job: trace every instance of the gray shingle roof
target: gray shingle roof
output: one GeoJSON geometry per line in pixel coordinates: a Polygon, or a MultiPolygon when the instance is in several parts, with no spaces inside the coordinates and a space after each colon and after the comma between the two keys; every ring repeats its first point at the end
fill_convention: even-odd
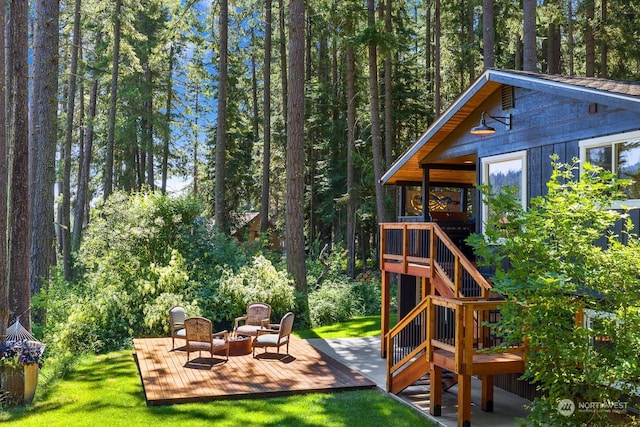
{"type": "Polygon", "coordinates": [[[637,97],[640,97],[640,81],[618,81],[601,78],[577,76],[554,75],[512,70],[507,70],[508,73],[533,77],[538,79],[545,80],[588,88],[637,97]]]}

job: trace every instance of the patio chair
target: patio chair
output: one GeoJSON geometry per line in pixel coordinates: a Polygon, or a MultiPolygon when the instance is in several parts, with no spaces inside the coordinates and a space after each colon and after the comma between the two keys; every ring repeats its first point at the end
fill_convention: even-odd
{"type": "Polygon", "coordinates": [[[170,329],[172,340],[172,350],[176,349],[175,348],[175,338],[180,338],[184,339],[185,337],[184,322],[186,318],[186,312],[183,306],[174,306],[168,311],[169,317],[170,329]]]}
{"type": "Polygon", "coordinates": [[[286,345],[286,354],[289,355],[289,343],[293,325],[294,317],[294,313],[288,312],[283,317],[279,325],[271,325],[275,327],[267,329],[262,329],[257,331],[257,335],[253,342],[253,357],[255,357],[255,350],[258,346],[264,348],[266,353],[268,347],[277,347],[277,354],[279,354],[279,350],[281,346],[286,345]]]}
{"type": "Polygon", "coordinates": [[[229,354],[229,350],[228,331],[224,331],[213,333],[212,328],[212,322],[208,319],[201,317],[192,317],[185,319],[184,323],[185,329],[186,348],[187,354],[187,362],[189,362],[191,352],[198,351],[200,356],[202,351],[208,351],[213,358],[213,354],[222,350],[226,350],[226,360],[228,360],[229,354]]]}
{"type": "Polygon", "coordinates": [[[245,316],[235,318],[234,327],[233,329],[235,333],[240,335],[257,336],[257,331],[261,329],[269,328],[270,317],[271,313],[271,305],[264,303],[252,303],[247,306],[247,310],[245,316]],[[244,320],[244,324],[239,324],[244,320]]]}

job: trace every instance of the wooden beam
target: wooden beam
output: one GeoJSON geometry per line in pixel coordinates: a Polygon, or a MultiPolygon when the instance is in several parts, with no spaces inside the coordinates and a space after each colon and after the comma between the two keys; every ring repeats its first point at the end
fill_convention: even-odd
{"type": "Polygon", "coordinates": [[[476,167],[475,164],[443,164],[431,163],[429,164],[425,164],[421,165],[422,168],[428,170],[432,169],[441,170],[447,170],[470,171],[475,171],[476,167]]]}
{"type": "Polygon", "coordinates": [[[481,378],[482,384],[481,389],[482,401],[481,406],[483,411],[488,412],[493,412],[493,395],[494,379],[493,375],[483,375],[481,378]]]}
{"type": "Polygon", "coordinates": [[[458,427],[471,427],[471,375],[458,374],[458,427]]]}
{"type": "Polygon", "coordinates": [[[441,416],[442,412],[442,368],[432,363],[431,362],[430,375],[430,414],[434,416],[441,416]]]}
{"type": "Polygon", "coordinates": [[[390,273],[387,271],[383,271],[381,277],[381,299],[382,297],[381,305],[381,357],[385,358],[387,354],[386,351],[386,344],[385,340],[389,331],[390,307],[390,273]]]}

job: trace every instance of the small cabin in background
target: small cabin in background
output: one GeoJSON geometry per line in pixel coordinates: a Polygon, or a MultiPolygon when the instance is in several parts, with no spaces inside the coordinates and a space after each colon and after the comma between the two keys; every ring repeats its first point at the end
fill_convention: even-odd
{"type": "MultiPolygon", "coordinates": [[[[256,241],[260,239],[260,230],[261,214],[258,212],[231,213],[231,228],[230,235],[238,241],[242,243],[247,243],[251,246],[256,241]]],[[[274,251],[282,251],[282,241],[275,226],[269,220],[268,229],[269,248],[274,251]]],[[[211,225],[215,227],[215,219],[212,219],[211,225]]]]}
{"type": "MultiPolygon", "coordinates": [[[[482,410],[492,411],[494,383],[531,400],[534,390],[516,379],[523,368],[523,349],[517,348],[488,358],[486,350],[492,347],[490,325],[496,321],[500,303],[491,290],[491,272],[477,270],[472,250],[466,246],[465,239],[473,232],[482,233],[486,210],[477,186],[486,184],[496,188],[512,186],[518,187],[522,205],[526,208],[532,198],[546,194],[546,185],[552,173],[551,156],[557,154],[559,162],[570,163],[575,159],[601,166],[635,182],[623,204],[630,207],[640,207],[640,82],[623,81],[489,69],[455,100],[381,178],[383,184],[396,186],[399,194],[397,222],[380,224],[380,266],[382,273],[381,354],[387,358],[387,390],[397,394],[426,374],[430,374],[431,388],[430,413],[439,416],[441,391],[458,382],[458,425],[469,425],[471,416],[470,376],[475,374],[482,379],[482,410]],[[390,288],[397,284],[398,298],[398,324],[389,329],[390,288]],[[448,383],[442,380],[442,369],[453,372],[456,381],[448,383]]],[[[629,212],[637,234],[640,224],[640,209],[629,212]]]]}

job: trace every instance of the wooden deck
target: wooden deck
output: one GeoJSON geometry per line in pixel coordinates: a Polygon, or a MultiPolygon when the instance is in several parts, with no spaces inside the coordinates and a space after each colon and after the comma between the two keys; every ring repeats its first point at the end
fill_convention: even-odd
{"type": "MultiPolygon", "coordinates": [[[[221,399],[260,398],[311,392],[328,392],[370,388],[376,387],[374,382],[317,350],[304,340],[292,336],[288,356],[281,354],[279,359],[272,348],[265,356],[263,349],[257,349],[255,360],[251,354],[243,356],[230,356],[228,362],[224,360],[224,356],[210,358],[208,353],[202,353],[202,358],[196,353],[191,353],[191,361],[187,364],[186,352],[181,349],[184,341],[176,339],[176,350],[171,350],[171,338],[146,338],[134,339],[134,350],[148,406],[192,402],[201,402],[221,399]]],[[[281,347],[281,353],[286,350],[281,347]]]]}

